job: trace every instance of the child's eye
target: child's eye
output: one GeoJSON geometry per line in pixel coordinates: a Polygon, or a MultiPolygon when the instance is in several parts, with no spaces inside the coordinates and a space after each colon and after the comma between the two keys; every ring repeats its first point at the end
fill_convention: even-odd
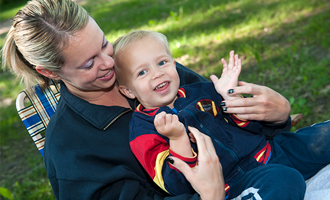
{"type": "Polygon", "coordinates": [[[145,74],[146,74],[146,70],[142,70],[141,73],[140,71],[138,75],[141,76],[145,74]]]}
{"type": "Polygon", "coordinates": [[[157,64],[160,66],[164,65],[165,63],[166,65],[166,61],[161,61],[157,64]]]}

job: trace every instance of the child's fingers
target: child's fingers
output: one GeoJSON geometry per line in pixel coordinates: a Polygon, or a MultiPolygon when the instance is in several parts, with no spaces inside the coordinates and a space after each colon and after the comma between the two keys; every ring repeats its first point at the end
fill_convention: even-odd
{"type": "Polygon", "coordinates": [[[210,77],[211,81],[215,84],[217,80],[218,82],[219,78],[215,75],[211,75],[210,77]]]}
{"type": "Polygon", "coordinates": [[[154,123],[156,126],[159,125],[166,124],[165,120],[165,116],[166,114],[164,111],[160,113],[155,116],[154,123]]]}
{"type": "Polygon", "coordinates": [[[222,57],[221,61],[223,65],[223,68],[227,68],[227,63],[225,59],[223,58],[222,57]]]}
{"type": "Polygon", "coordinates": [[[234,62],[235,64],[233,65],[237,67],[238,65],[238,54],[235,54],[234,58],[234,62]]]}
{"type": "Polygon", "coordinates": [[[234,65],[234,51],[232,51],[234,50],[230,51],[229,57],[229,61],[228,68],[230,68],[231,69],[234,65]]]}
{"type": "Polygon", "coordinates": [[[242,64],[241,63],[241,59],[238,59],[238,62],[237,67],[239,71],[239,74],[241,72],[242,64]]]}
{"type": "Polygon", "coordinates": [[[165,116],[165,120],[166,124],[169,123],[173,122],[172,121],[172,115],[170,114],[166,114],[165,116]]]}
{"type": "Polygon", "coordinates": [[[179,122],[178,116],[174,114],[173,113],[171,121],[174,122],[179,122]]]}

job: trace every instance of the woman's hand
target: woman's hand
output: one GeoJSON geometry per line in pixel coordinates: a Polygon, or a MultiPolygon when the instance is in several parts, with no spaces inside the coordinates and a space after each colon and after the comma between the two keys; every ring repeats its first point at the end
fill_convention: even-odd
{"type": "Polygon", "coordinates": [[[187,127],[193,135],[197,143],[198,149],[198,164],[195,168],[190,168],[187,164],[179,159],[174,157],[170,157],[170,161],[172,165],[182,172],[186,178],[191,184],[194,189],[200,196],[202,200],[212,200],[219,199],[223,200],[225,195],[224,186],[224,182],[222,170],[222,167],[217,156],[212,142],[210,138],[200,132],[195,128],[191,127],[187,127]]]}
{"type": "Polygon", "coordinates": [[[283,123],[288,119],[291,109],[290,105],[287,99],[275,91],[267,87],[241,81],[239,81],[239,86],[233,88],[234,92],[233,91],[232,95],[243,94],[250,94],[254,96],[250,98],[244,98],[232,100],[225,101],[225,106],[222,107],[227,108],[226,113],[230,113],[235,114],[240,118],[247,120],[253,120],[264,121],[272,123],[283,123]]]}

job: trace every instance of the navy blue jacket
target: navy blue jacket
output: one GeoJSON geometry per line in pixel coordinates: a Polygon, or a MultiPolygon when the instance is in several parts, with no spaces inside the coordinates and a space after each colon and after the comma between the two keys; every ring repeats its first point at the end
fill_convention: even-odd
{"type": "MultiPolygon", "coordinates": [[[[216,91],[212,82],[197,83],[191,84],[179,88],[177,98],[174,103],[174,111],[167,106],[150,109],[144,109],[142,105],[138,106],[132,116],[130,127],[130,144],[132,151],[153,180],[164,190],[173,195],[176,195],[193,192],[189,183],[182,174],[165,161],[166,157],[170,156],[176,156],[183,160],[192,167],[195,167],[197,161],[196,157],[189,158],[183,157],[171,151],[169,143],[169,138],[158,133],[154,125],[154,119],[156,115],[164,111],[171,114],[176,114],[185,127],[191,126],[196,128],[210,137],[221,162],[224,177],[226,185],[226,192],[242,176],[249,171],[267,163],[271,154],[271,147],[262,133],[262,123],[255,121],[250,121],[242,120],[234,115],[222,112],[220,105],[223,99],[216,91]]],[[[197,152],[196,146],[192,144],[193,149],[197,152]]]]}
{"type": "MultiPolygon", "coordinates": [[[[129,145],[129,124],[133,110],[116,106],[109,107],[91,104],[70,93],[67,89],[64,84],[61,84],[61,97],[57,107],[57,110],[50,120],[46,133],[45,152],[45,164],[48,176],[56,198],[61,199],[121,199],[125,200],[136,199],[164,199],[165,194],[157,188],[131,152],[129,145]]],[[[205,81],[205,79],[188,69],[177,64],[177,68],[182,85],[200,81],[205,81]]],[[[286,128],[290,123],[289,121],[281,125],[270,125],[267,134],[274,135],[278,130],[274,129],[279,127],[286,128]]],[[[198,195],[185,194],[177,197],[170,197],[170,199],[199,199],[198,195]]],[[[132,107],[137,102],[129,101],[132,107]]]]}

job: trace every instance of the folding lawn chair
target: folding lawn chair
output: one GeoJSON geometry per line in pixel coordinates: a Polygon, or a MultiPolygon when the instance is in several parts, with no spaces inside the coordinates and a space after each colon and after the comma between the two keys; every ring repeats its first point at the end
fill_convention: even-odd
{"type": "Polygon", "coordinates": [[[43,157],[44,157],[44,144],[45,140],[44,131],[46,130],[49,120],[56,110],[57,103],[60,97],[60,84],[54,81],[51,81],[51,85],[42,92],[39,85],[34,86],[33,89],[35,93],[24,90],[19,94],[16,100],[16,106],[18,113],[34,142],[43,157]],[[24,101],[28,99],[28,102],[24,101]]]}

